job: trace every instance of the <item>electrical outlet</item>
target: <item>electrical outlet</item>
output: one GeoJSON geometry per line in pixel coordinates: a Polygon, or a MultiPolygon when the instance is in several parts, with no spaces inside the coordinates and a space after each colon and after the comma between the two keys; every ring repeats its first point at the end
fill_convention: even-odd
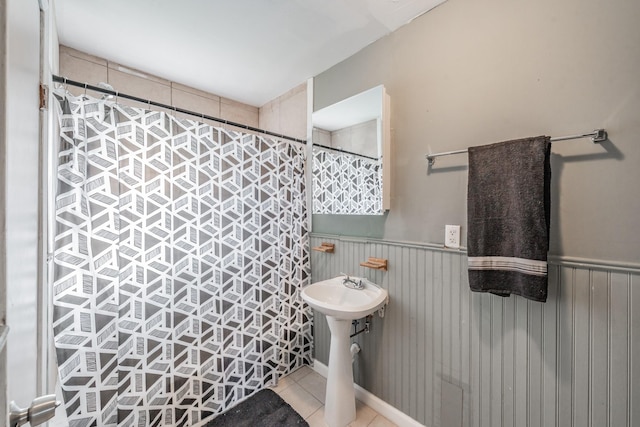
{"type": "Polygon", "coordinates": [[[460,248],[460,225],[445,225],[445,247],[452,248],[460,248]]]}

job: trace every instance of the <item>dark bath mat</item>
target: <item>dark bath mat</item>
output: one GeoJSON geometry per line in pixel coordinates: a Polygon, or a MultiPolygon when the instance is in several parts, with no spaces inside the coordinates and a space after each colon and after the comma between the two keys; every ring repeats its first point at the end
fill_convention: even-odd
{"type": "Polygon", "coordinates": [[[263,389],[244,401],[215,418],[214,420],[208,423],[206,427],[283,427],[294,426],[309,427],[308,423],[287,403],[276,393],[269,389],[263,389]]]}

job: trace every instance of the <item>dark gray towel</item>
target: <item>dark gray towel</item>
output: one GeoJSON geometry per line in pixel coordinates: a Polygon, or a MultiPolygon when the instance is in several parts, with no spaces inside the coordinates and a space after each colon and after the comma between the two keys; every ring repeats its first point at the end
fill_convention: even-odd
{"type": "Polygon", "coordinates": [[[550,206],[550,137],[541,136],[469,148],[468,205],[468,238],[469,282],[472,291],[493,293],[500,296],[519,295],[532,300],[545,302],[547,297],[547,255],[549,244],[550,206]]]}

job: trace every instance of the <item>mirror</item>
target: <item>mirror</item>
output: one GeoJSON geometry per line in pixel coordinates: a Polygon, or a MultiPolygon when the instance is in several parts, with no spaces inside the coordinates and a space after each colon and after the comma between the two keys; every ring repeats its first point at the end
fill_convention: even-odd
{"type": "Polygon", "coordinates": [[[381,215],[390,207],[390,153],[389,99],[384,87],[380,85],[317,111],[312,114],[313,131],[312,138],[313,148],[312,185],[314,214],[381,215]]]}

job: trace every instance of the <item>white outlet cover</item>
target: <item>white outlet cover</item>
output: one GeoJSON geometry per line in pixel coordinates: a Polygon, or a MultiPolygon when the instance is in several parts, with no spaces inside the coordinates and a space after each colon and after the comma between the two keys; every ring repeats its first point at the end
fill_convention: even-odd
{"type": "Polygon", "coordinates": [[[452,248],[460,248],[460,225],[445,225],[445,247],[452,248]]]}

